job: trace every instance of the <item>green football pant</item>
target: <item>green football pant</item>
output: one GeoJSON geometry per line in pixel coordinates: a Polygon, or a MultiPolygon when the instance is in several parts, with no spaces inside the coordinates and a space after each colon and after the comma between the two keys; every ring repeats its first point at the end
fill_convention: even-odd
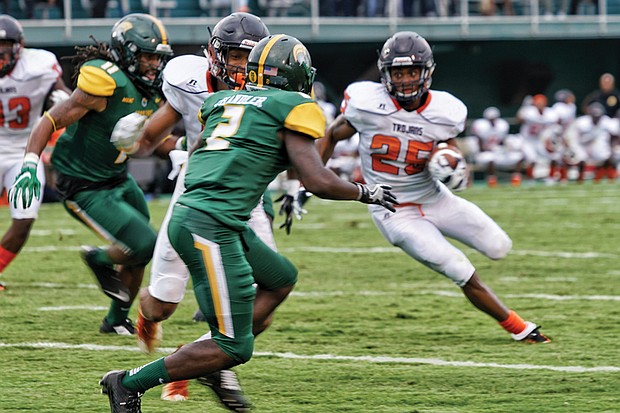
{"type": "Polygon", "coordinates": [[[111,189],[87,190],[78,192],[70,199],[64,201],[64,206],[71,215],[90,228],[102,238],[120,248],[128,255],[134,258],[134,265],[145,265],[151,260],[156,238],[156,234],[149,224],[150,217],[147,205],[142,191],[131,177],[130,177],[121,184],[111,189]]]}
{"type": "Polygon", "coordinates": [[[294,284],[297,272],[296,268],[286,259],[266,246],[250,229],[240,232],[230,229],[205,213],[177,204],[174,209],[168,229],[170,242],[187,266],[191,274],[196,298],[210,326],[213,339],[224,352],[240,364],[246,362],[252,357],[254,338],[252,331],[253,305],[255,294],[253,270],[257,275],[257,282],[264,288],[271,289],[294,284]]]}

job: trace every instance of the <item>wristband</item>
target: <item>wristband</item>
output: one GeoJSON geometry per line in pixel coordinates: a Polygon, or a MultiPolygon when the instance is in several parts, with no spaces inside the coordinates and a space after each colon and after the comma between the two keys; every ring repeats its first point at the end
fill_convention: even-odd
{"type": "Polygon", "coordinates": [[[24,157],[23,162],[24,165],[28,163],[32,163],[36,165],[37,165],[39,161],[39,157],[36,153],[32,152],[28,152],[24,157]]]}
{"type": "Polygon", "coordinates": [[[358,201],[360,201],[362,199],[363,195],[363,189],[362,185],[356,182],[351,182],[356,185],[358,190],[358,195],[356,199],[358,201]]]}
{"type": "Polygon", "coordinates": [[[287,195],[295,197],[299,192],[300,186],[300,181],[295,179],[289,179],[285,181],[284,186],[287,195]]]}

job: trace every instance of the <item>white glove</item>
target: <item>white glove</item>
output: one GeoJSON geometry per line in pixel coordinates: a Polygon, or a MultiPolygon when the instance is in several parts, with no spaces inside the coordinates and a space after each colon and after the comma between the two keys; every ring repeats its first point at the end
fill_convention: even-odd
{"type": "Polygon", "coordinates": [[[183,164],[187,162],[189,157],[187,151],[179,150],[176,149],[169,152],[169,156],[172,164],[172,169],[169,174],[168,177],[169,180],[173,180],[176,176],[177,177],[183,164]]]}
{"type": "Polygon", "coordinates": [[[70,98],[70,94],[60,89],[55,89],[50,95],[49,100],[51,101],[52,105],[55,105],[69,99],[70,98]]]}
{"type": "Polygon", "coordinates": [[[114,144],[117,149],[130,155],[134,153],[138,150],[139,146],[137,142],[143,127],[148,117],[135,112],[133,112],[119,119],[113,129],[110,140],[114,144]]]}

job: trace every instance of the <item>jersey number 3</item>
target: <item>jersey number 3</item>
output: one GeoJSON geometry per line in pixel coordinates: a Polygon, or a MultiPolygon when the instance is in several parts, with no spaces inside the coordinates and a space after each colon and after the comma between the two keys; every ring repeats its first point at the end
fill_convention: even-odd
{"type": "MultiPolygon", "coordinates": [[[[23,129],[28,127],[30,119],[29,120],[31,105],[29,98],[25,97],[13,97],[8,102],[8,111],[15,111],[15,118],[8,121],[8,127],[12,129],[23,129]]],[[[4,113],[5,109],[4,104],[0,104],[0,122],[3,126],[5,123],[5,117],[4,113]]]]}
{"type": "Polygon", "coordinates": [[[403,160],[401,154],[401,147],[403,143],[397,137],[382,135],[374,135],[369,148],[374,151],[379,151],[371,154],[372,160],[372,168],[374,171],[386,173],[394,175],[399,175],[400,168],[391,162],[397,162],[406,164],[403,171],[408,175],[413,175],[423,171],[433,148],[433,142],[421,142],[412,140],[408,141],[406,150],[403,160]]]}

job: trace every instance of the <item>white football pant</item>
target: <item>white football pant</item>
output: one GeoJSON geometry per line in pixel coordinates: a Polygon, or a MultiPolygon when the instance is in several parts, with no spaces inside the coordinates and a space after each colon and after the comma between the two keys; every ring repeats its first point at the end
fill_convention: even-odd
{"type": "Polygon", "coordinates": [[[379,230],[391,244],[400,248],[413,258],[430,268],[449,278],[458,286],[463,287],[473,275],[475,268],[462,251],[449,242],[445,237],[453,238],[477,250],[489,258],[498,259],[505,257],[512,247],[512,241],[508,236],[493,220],[474,204],[453,194],[443,187],[438,201],[433,203],[398,207],[396,213],[389,213],[386,209],[371,208],[372,217],[379,230]]]}

